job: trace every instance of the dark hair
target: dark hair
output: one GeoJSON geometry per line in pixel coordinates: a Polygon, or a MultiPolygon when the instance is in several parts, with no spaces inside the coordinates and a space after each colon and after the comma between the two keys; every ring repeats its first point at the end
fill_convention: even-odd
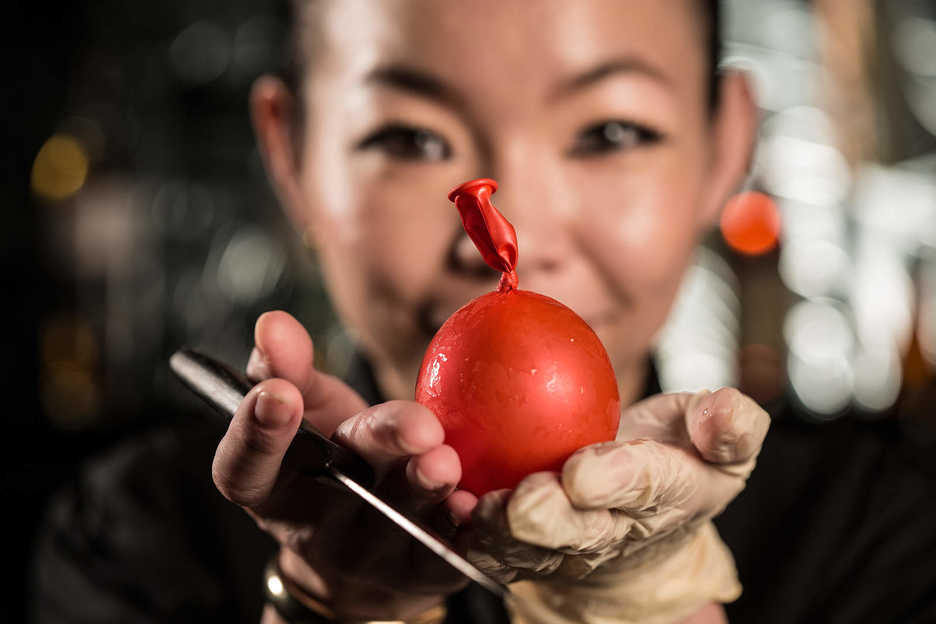
{"type": "MultiPolygon", "coordinates": [[[[284,66],[282,73],[283,80],[293,93],[298,93],[300,78],[307,71],[310,51],[307,28],[309,24],[308,16],[310,0],[284,0],[289,33],[284,66]]],[[[703,24],[708,62],[708,97],[710,110],[714,110],[718,107],[720,79],[719,65],[722,49],[722,30],[720,0],[697,0],[703,24]]]]}
{"type": "Polygon", "coordinates": [[[720,65],[722,50],[722,29],[720,0],[700,0],[701,13],[705,22],[705,30],[707,45],[708,61],[709,103],[711,111],[718,108],[720,87],[720,65]]]}

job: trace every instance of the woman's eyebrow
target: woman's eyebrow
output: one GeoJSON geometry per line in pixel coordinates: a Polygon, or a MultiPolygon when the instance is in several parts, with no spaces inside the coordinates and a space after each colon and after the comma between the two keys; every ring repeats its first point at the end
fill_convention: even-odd
{"type": "Polygon", "coordinates": [[[403,91],[439,102],[439,103],[458,110],[463,107],[464,99],[458,91],[433,74],[423,70],[403,65],[390,65],[377,68],[368,73],[364,83],[384,86],[403,91]]]}
{"type": "Polygon", "coordinates": [[[635,56],[624,56],[603,61],[584,71],[560,81],[558,85],[551,94],[550,99],[554,100],[569,95],[617,74],[638,74],[649,78],[668,88],[672,87],[672,81],[662,70],[642,58],[635,56]]]}

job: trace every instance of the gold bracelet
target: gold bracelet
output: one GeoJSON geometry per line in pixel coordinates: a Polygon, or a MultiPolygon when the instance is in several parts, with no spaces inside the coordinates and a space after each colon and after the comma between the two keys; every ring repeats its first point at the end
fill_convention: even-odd
{"type": "Polygon", "coordinates": [[[264,571],[264,592],[267,602],[271,604],[283,620],[291,624],[333,624],[339,622],[345,624],[441,624],[448,613],[444,604],[432,607],[409,620],[376,620],[344,619],[335,614],[333,610],[323,603],[310,595],[281,573],[277,553],[268,562],[264,571]]]}

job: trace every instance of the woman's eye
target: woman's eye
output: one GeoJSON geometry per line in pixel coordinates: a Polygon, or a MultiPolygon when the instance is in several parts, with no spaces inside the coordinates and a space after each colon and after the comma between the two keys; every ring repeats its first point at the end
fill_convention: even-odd
{"type": "Polygon", "coordinates": [[[439,134],[424,128],[399,124],[392,124],[381,128],[364,139],[357,146],[357,150],[366,150],[377,149],[392,157],[407,160],[436,161],[447,159],[451,156],[451,147],[439,134]]]}
{"type": "Polygon", "coordinates": [[[574,156],[590,156],[626,150],[659,142],[663,138],[660,133],[651,129],[634,123],[622,121],[606,121],[588,127],[579,133],[569,153],[574,156]]]}

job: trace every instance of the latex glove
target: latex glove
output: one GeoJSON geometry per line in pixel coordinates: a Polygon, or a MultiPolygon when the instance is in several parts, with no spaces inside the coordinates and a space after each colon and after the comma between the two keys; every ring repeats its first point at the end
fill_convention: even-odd
{"type": "Polygon", "coordinates": [[[568,459],[561,474],[537,473],[525,478],[514,491],[494,491],[481,498],[473,513],[467,556],[479,567],[506,582],[514,581],[514,591],[525,596],[530,609],[518,615],[526,622],[678,622],[712,602],[731,602],[741,591],[732,557],[710,522],[744,487],[769,426],[769,417],[754,401],[732,388],[712,393],[658,395],[624,410],[616,441],[584,447],[568,459]]]}

